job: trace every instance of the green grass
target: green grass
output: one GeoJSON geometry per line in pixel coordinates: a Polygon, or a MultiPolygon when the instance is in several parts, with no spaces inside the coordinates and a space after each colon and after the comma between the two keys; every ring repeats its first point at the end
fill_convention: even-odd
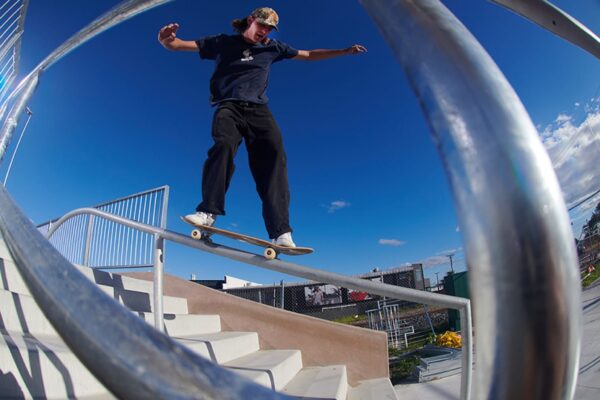
{"type": "Polygon", "coordinates": [[[366,321],[367,318],[365,314],[361,314],[363,315],[358,315],[348,316],[340,318],[333,320],[333,322],[335,322],[345,324],[354,324],[358,322],[366,321]]]}
{"type": "Polygon", "coordinates": [[[596,279],[600,278],[600,265],[595,265],[595,271],[594,271],[582,281],[582,287],[586,288],[587,287],[593,283],[596,279]]]}
{"type": "Polygon", "coordinates": [[[390,379],[393,385],[401,382],[410,377],[415,366],[419,365],[419,357],[415,356],[412,356],[399,360],[390,365],[390,379]]]}

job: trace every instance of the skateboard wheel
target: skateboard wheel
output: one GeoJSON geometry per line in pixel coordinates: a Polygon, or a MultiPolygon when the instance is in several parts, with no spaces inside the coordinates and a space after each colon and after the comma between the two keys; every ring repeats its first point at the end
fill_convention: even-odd
{"type": "Polygon", "coordinates": [[[263,253],[265,258],[269,260],[271,260],[275,258],[277,254],[275,250],[271,248],[266,248],[263,253]]]}
{"type": "Polygon", "coordinates": [[[202,234],[200,230],[196,229],[194,229],[191,234],[191,237],[195,239],[200,239],[202,238],[202,234]]]}

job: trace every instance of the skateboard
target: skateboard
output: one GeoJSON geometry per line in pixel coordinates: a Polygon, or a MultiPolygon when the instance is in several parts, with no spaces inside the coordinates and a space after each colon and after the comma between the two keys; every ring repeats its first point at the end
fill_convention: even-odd
{"type": "Polygon", "coordinates": [[[216,234],[264,248],[263,254],[266,259],[271,260],[276,258],[278,254],[295,255],[300,255],[309,254],[315,251],[311,248],[305,247],[289,247],[277,245],[269,241],[242,234],[214,227],[194,224],[183,217],[180,217],[183,221],[197,228],[191,231],[191,237],[198,240],[205,240],[210,241],[209,235],[216,234]]]}

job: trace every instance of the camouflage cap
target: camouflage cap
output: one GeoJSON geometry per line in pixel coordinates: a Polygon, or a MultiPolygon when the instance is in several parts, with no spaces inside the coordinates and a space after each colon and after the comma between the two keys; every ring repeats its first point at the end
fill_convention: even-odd
{"type": "Polygon", "coordinates": [[[272,27],[276,30],[278,30],[277,23],[278,25],[279,19],[278,14],[272,8],[266,7],[262,7],[254,10],[251,14],[257,21],[261,23],[272,27]]]}

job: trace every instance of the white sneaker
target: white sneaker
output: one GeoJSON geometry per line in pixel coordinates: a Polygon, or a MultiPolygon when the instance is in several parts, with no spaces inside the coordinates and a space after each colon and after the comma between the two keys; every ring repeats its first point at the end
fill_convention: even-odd
{"type": "Polygon", "coordinates": [[[281,235],[277,238],[272,240],[272,244],[273,243],[280,246],[289,247],[296,247],[296,246],[292,239],[291,232],[288,232],[281,235]]]}
{"type": "Polygon", "coordinates": [[[191,223],[197,225],[212,226],[215,224],[217,216],[213,214],[209,213],[201,212],[195,212],[197,213],[186,215],[184,218],[191,223]]]}

